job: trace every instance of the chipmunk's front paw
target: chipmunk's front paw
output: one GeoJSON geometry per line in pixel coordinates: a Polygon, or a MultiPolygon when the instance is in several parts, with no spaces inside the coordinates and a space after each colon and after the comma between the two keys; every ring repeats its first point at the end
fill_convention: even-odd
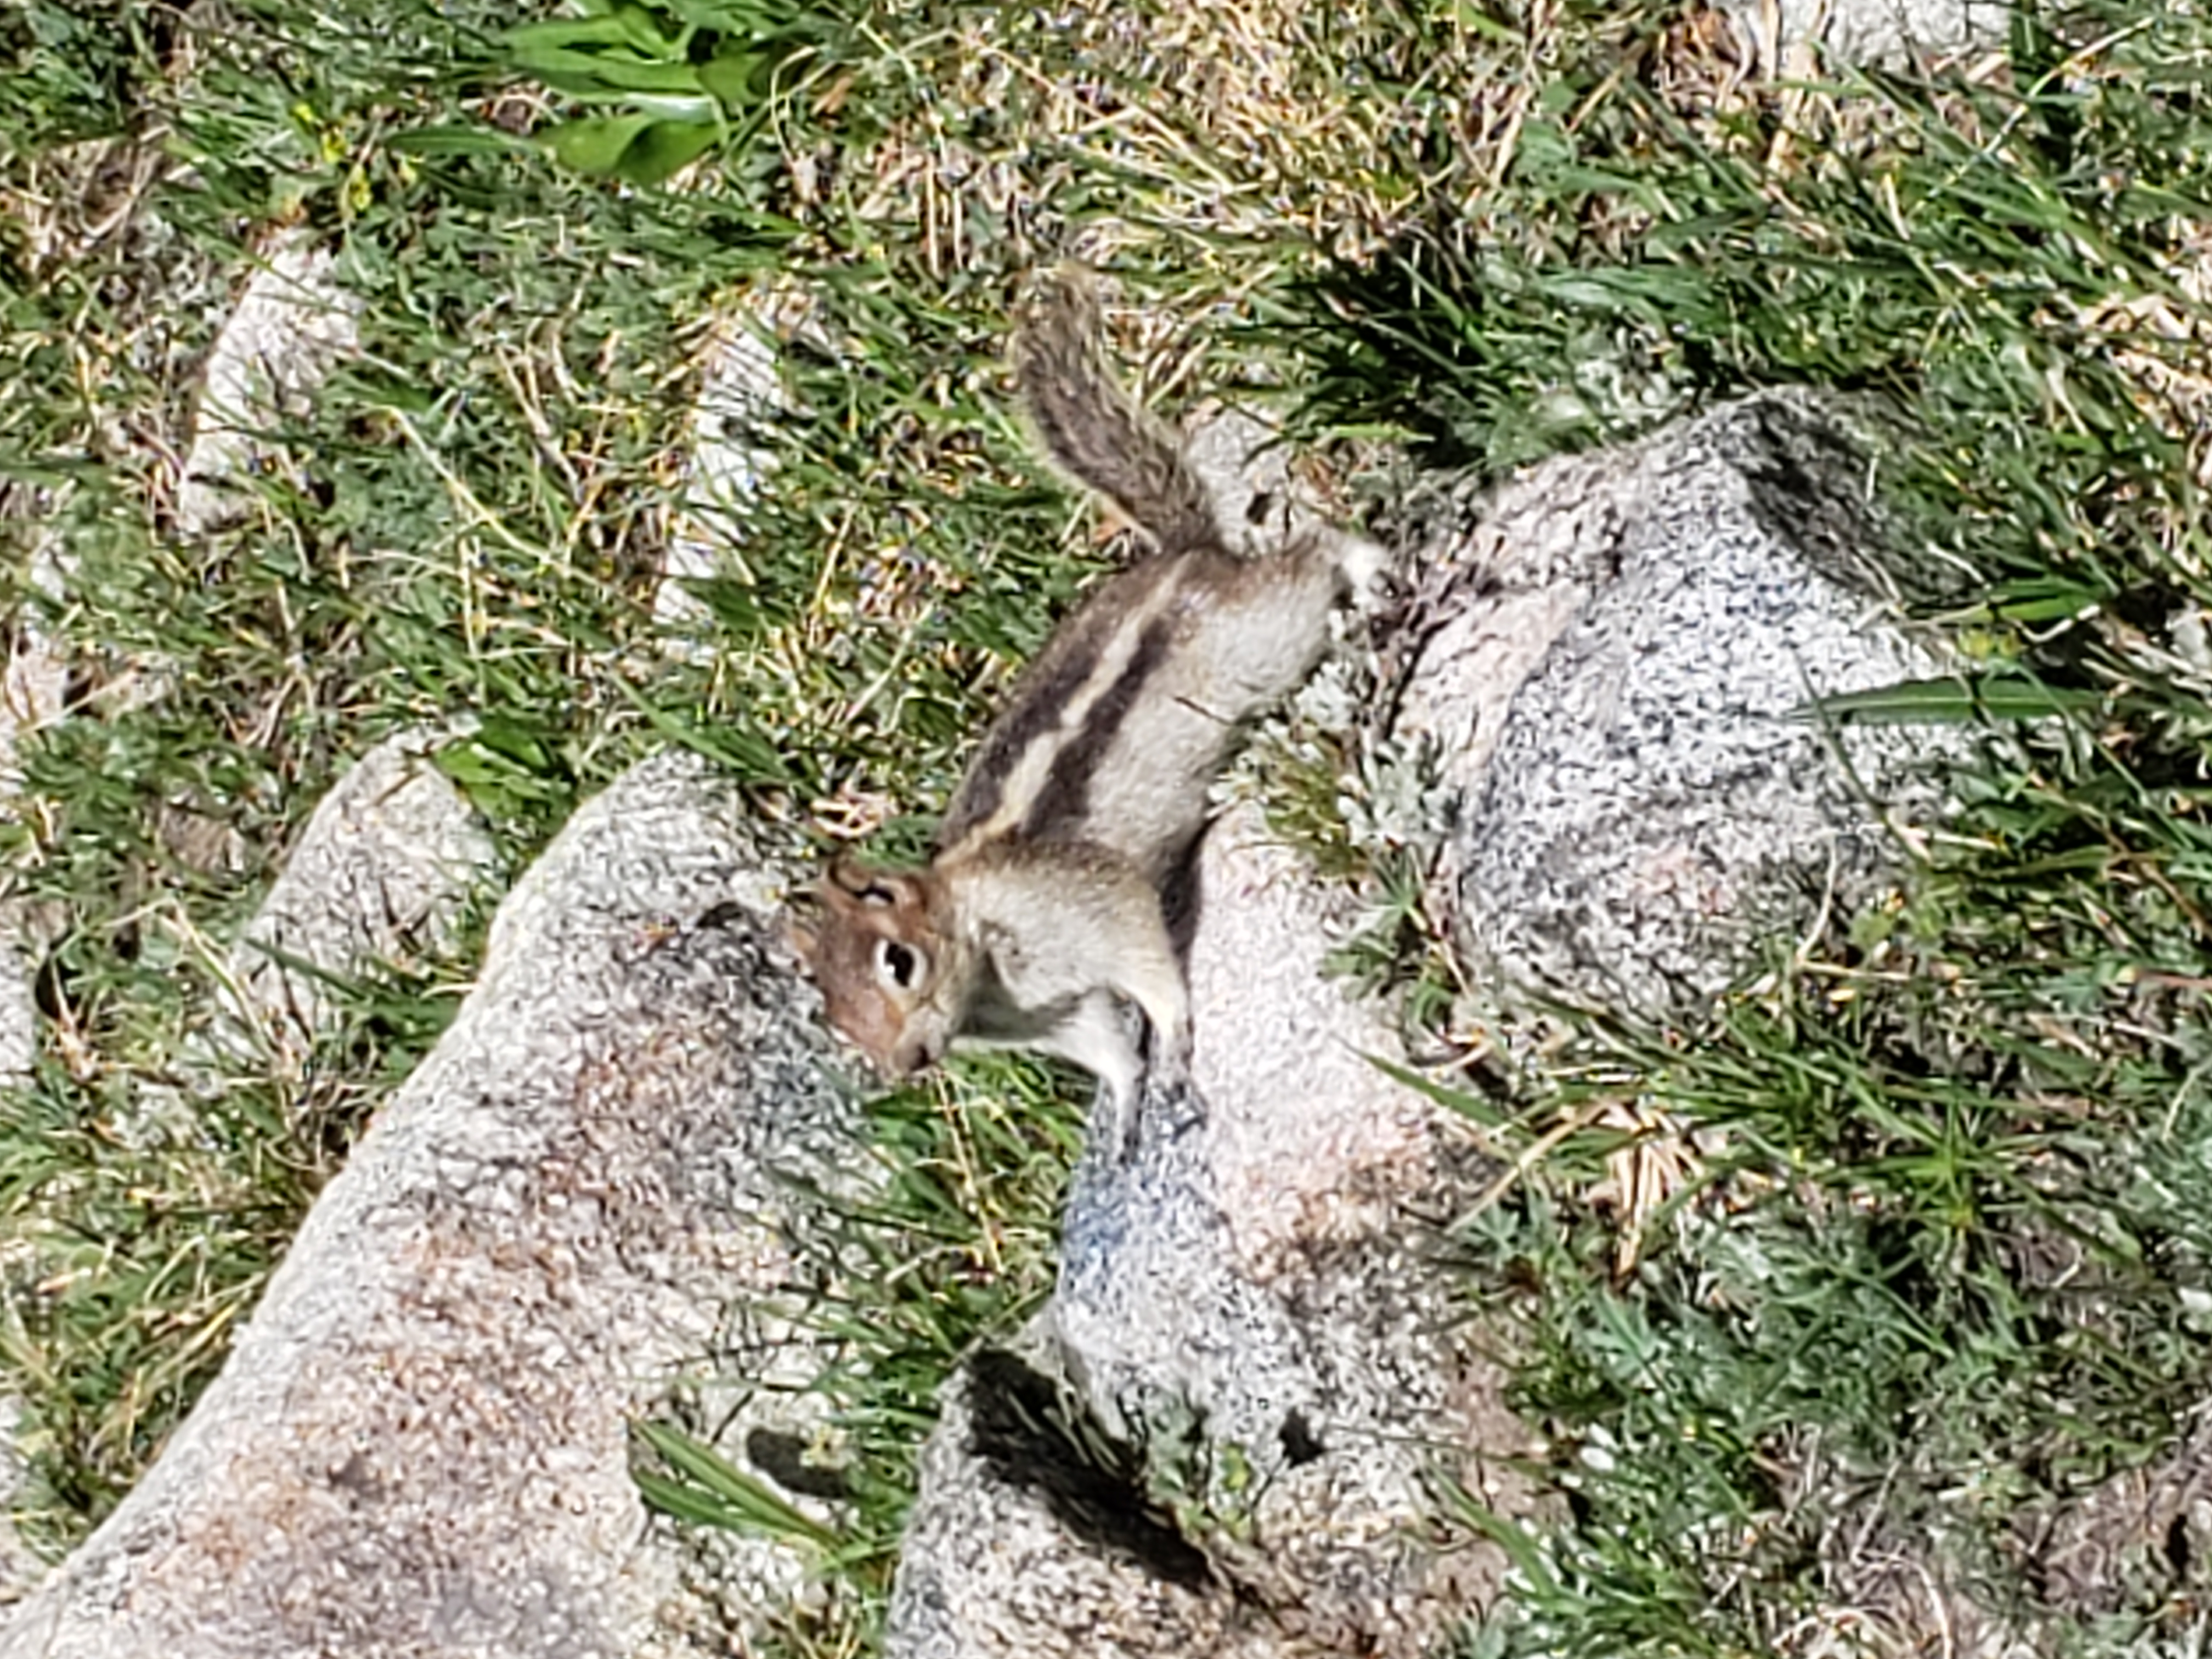
{"type": "Polygon", "coordinates": [[[1194,1033],[1188,1018],[1164,1030],[1155,1027],[1149,1029],[1149,1048],[1146,1056],[1147,1071],[1151,1079],[1163,1086],[1176,1086],[1190,1081],[1194,1051],[1194,1033]]]}

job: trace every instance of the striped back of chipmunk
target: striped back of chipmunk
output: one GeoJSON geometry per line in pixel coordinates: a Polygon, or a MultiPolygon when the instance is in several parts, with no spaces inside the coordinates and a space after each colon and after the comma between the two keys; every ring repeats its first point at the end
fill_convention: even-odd
{"type": "Polygon", "coordinates": [[[1188,670],[1176,652],[1187,561],[1155,557],[1109,580],[1090,593],[1020,676],[1001,714],[988,730],[939,829],[936,845],[943,854],[1002,837],[1093,841],[1118,849],[1147,868],[1170,861],[1182,848],[1155,844],[1164,836],[1187,839],[1202,813],[1203,799],[1182,806],[1166,800],[1186,769],[1172,736],[1158,746],[1158,700],[1180,695],[1188,670]],[[1101,784],[1133,773],[1157,780],[1163,799],[1121,823],[1100,821],[1101,784]],[[1151,738],[1156,752],[1135,757],[1128,750],[1151,738]]]}
{"type": "Polygon", "coordinates": [[[1171,436],[1127,399],[1099,361],[1096,310],[1082,282],[1064,280],[1044,303],[1019,349],[1023,384],[1036,431],[1055,460],[1081,482],[1112,497],[1156,544],[1153,552],[1090,592],[1021,676],[971,762],[936,837],[940,858],[1002,840],[1087,842],[1121,853],[1158,884],[1180,864],[1205,820],[1210,787],[1235,747],[1243,725],[1304,678],[1326,642],[1328,614],[1346,580],[1340,538],[1300,534],[1267,557],[1240,558],[1224,547],[1211,494],[1171,436]]]}

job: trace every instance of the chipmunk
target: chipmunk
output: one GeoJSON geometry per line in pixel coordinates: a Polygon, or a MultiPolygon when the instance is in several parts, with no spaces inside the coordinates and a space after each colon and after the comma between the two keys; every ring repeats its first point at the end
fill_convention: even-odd
{"type": "Polygon", "coordinates": [[[1152,544],[1151,554],[1097,586],[1058,627],[987,731],[938,830],[927,869],[899,874],[841,857],[821,887],[819,924],[793,932],[835,1024],[893,1077],[925,1070],[952,1047],[1025,1047],[1070,1060],[1102,1079],[1126,1139],[1144,1067],[1115,1002],[1134,1002],[1152,1030],[1155,1062],[1173,1077],[1186,1070],[1192,1045],[1188,990],[1161,897],[1184,867],[1206,818],[1208,793],[1248,721],[1303,681],[1322,652],[1334,603],[1371,582],[1381,554],[1368,543],[1325,529],[1297,535],[1273,556],[1247,558],[1228,550],[1212,495],[1178,443],[1124,393],[1103,365],[1096,301],[1086,282],[1071,276],[1056,283],[1016,344],[1017,374],[1040,447],[1061,470],[1109,499],[1152,544]]]}

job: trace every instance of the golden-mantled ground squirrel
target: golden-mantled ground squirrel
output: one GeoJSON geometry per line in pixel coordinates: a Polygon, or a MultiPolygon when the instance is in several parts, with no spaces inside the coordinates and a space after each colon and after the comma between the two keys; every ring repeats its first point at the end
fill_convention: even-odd
{"type": "Polygon", "coordinates": [[[1191,1039],[1188,992],[1161,897],[1183,871],[1206,816],[1208,793],[1246,722],[1303,681],[1324,648],[1333,604],[1372,580],[1381,555],[1370,544],[1325,528],[1294,534],[1279,551],[1249,559],[1227,550],[1211,493],[1176,441],[1130,400],[1104,368],[1096,304],[1085,279],[1060,279],[1017,341],[1018,374],[1036,436],[1062,470],[1109,498],[1152,543],[1152,553],[1097,586],[1059,626],[987,732],[936,835],[934,857],[921,872],[895,873],[840,858],[821,887],[819,919],[793,931],[835,1024],[893,1077],[930,1066],[951,1046],[1025,1047],[1073,1061],[1109,1088],[1120,1133],[1127,1134],[1143,1067],[1116,1001],[1133,1001],[1152,1025],[1154,1063],[1175,1075],[1188,1065],[1191,1039]]]}

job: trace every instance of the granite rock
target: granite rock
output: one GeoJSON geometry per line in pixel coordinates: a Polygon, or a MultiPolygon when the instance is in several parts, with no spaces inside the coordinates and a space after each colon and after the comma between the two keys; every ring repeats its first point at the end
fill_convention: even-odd
{"type": "MultiPolygon", "coordinates": [[[[780,1545],[698,1536],[649,1518],[629,1474],[630,1421],[678,1408],[702,1367],[736,1381],[825,1363],[788,1322],[804,1186],[849,1187],[853,1125],[815,1011],[793,976],[758,846],[728,799],[689,761],[669,757],[643,765],[580,811],[499,909],[480,980],[442,1041],[379,1115],[315,1206],[219,1376],[133,1492],[0,1630],[7,1658],[248,1656],[677,1656],[728,1650],[730,1607],[763,1614],[800,1592],[803,1565],[780,1545]]],[[[779,1418],[767,1405],[720,1425],[726,1453],[742,1459],[749,1427],[779,1418]]]]}

